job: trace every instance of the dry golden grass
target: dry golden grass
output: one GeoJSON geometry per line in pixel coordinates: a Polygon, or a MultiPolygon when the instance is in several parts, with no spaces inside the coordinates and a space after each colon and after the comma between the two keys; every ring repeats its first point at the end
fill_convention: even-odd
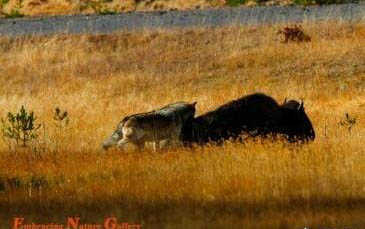
{"type": "MultiPolygon", "coordinates": [[[[12,15],[12,11],[17,10],[25,16],[63,15],[84,14],[107,13],[115,13],[137,11],[171,10],[189,10],[196,9],[219,8],[229,6],[228,0],[72,0],[5,0],[7,3],[0,3],[0,16],[12,15]],[[21,1],[21,5],[18,4],[21,1]]],[[[245,4],[241,6],[247,6],[247,7],[259,5],[288,5],[293,4],[292,0],[270,0],[262,1],[250,0],[245,4]]]]}
{"type": "Polygon", "coordinates": [[[221,7],[225,6],[225,0],[76,0],[72,1],[66,0],[23,0],[20,8],[19,5],[19,0],[10,0],[5,4],[0,4],[0,12],[10,15],[12,10],[19,9],[19,12],[27,16],[59,15],[82,14],[88,14],[112,12],[113,13],[121,12],[138,11],[167,10],[185,10],[199,8],[208,8],[221,7]]]}
{"type": "Polygon", "coordinates": [[[126,33],[103,36],[72,36],[32,37],[0,40],[0,116],[4,117],[8,111],[16,112],[23,103],[38,115],[38,121],[43,124],[38,141],[34,143],[38,151],[16,148],[9,149],[5,139],[0,140],[0,176],[3,186],[0,190],[0,212],[8,212],[0,223],[4,225],[12,215],[20,215],[39,221],[63,221],[66,216],[79,215],[86,220],[97,221],[108,215],[141,223],[146,228],[297,228],[325,226],[364,226],[365,170],[364,146],[365,88],[365,25],[331,24],[303,25],[304,31],[312,37],[311,42],[283,44],[276,33],[280,26],[263,27],[180,30],[126,33]],[[210,146],[193,150],[177,149],[162,153],[145,152],[140,154],[124,153],[114,150],[102,154],[100,148],[101,141],[108,136],[121,118],[128,114],[150,110],[178,100],[198,101],[198,113],[206,112],[232,99],[257,91],[267,93],[281,102],[285,97],[304,100],[306,110],[313,123],[317,137],[313,144],[294,146],[279,142],[250,142],[244,145],[228,142],[222,147],[210,146]],[[55,106],[70,113],[70,125],[61,133],[57,132],[52,117],[55,106]],[[351,132],[338,123],[345,118],[345,112],[358,119],[351,132]],[[22,181],[17,188],[9,179],[22,181]]]}

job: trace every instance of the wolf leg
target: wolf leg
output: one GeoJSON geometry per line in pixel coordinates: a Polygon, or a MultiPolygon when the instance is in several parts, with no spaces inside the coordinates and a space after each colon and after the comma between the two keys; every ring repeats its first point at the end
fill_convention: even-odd
{"type": "Polygon", "coordinates": [[[132,144],[133,145],[135,150],[139,152],[140,152],[144,150],[144,142],[142,141],[135,141],[132,139],[125,138],[123,139],[122,140],[118,142],[118,147],[124,151],[125,150],[125,146],[128,144],[132,144]]]}
{"type": "Polygon", "coordinates": [[[181,139],[181,129],[180,129],[174,133],[171,139],[171,141],[174,143],[170,144],[174,146],[174,147],[178,147],[183,146],[181,139]]]}
{"type": "Polygon", "coordinates": [[[175,137],[169,137],[171,138],[167,138],[163,140],[162,139],[161,145],[161,149],[162,149],[166,150],[171,149],[177,146],[179,142],[179,139],[175,137]]]}
{"type": "Polygon", "coordinates": [[[118,148],[124,151],[124,148],[127,143],[130,143],[130,139],[126,138],[122,138],[117,144],[118,148]]]}
{"type": "Polygon", "coordinates": [[[161,151],[165,151],[165,150],[169,149],[169,148],[171,144],[171,140],[168,138],[169,139],[165,139],[161,140],[159,144],[160,148],[161,151]]]}
{"type": "Polygon", "coordinates": [[[153,142],[154,150],[154,152],[157,152],[160,148],[160,142],[161,141],[157,140],[153,142]]]}
{"type": "Polygon", "coordinates": [[[124,127],[123,130],[123,136],[122,140],[119,141],[118,144],[119,147],[124,148],[125,145],[129,143],[133,145],[138,152],[143,151],[144,147],[144,142],[143,138],[144,134],[143,130],[139,129],[140,128],[128,127],[124,127]]]}

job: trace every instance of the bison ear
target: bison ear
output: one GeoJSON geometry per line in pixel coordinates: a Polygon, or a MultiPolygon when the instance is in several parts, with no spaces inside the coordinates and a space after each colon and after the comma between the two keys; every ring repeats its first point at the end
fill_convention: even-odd
{"type": "Polygon", "coordinates": [[[197,101],[196,101],[191,104],[191,105],[195,107],[197,103],[197,101]]]}

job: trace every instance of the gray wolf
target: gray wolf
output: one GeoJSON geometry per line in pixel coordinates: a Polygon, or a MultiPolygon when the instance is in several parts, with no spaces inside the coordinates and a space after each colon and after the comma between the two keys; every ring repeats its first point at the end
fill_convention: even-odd
{"type": "Polygon", "coordinates": [[[192,103],[182,102],[177,102],[166,106],[159,109],[144,113],[140,113],[127,116],[117,125],[116,129],[109,138],[108,138],[103,142],[102,146],[105,150],[112,146],[118,146],[123,149],[125,145],[129,143],[135,145],[139,150],[143,149],[145,142],[155,142],[155,149],[157,149],[160,141],[164,140],[176,142],[180,141],[181,130],[185,123],[190,122],[194,118],[196,109],[195,108],[196,102],[192,103]]]}

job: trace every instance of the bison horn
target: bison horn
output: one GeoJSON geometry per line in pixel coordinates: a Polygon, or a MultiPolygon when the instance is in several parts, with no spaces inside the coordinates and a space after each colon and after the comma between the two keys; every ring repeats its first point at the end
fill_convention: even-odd
{"type": "Polygon", "coordinates": [[[196,101],[191,104],[193,106],[195,106],[197,103],[197,101],[196,101]]]}
{"type": "Polygon", "coordinates": [[[303,110],[304,106],[304,103],[302,99],[299,107],[298,110],[303,110]]]}
{"type": "Polygon", "coordinates": [[[287,101],[287,98],[284,99],[284,105],[287,101]]]}

